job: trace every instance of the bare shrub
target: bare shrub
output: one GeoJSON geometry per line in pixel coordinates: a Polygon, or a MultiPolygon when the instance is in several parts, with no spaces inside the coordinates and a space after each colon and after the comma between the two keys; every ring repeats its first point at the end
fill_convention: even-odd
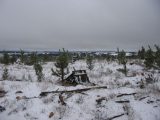
{"type": "Polygon", "coordinates": [[[146,88],[148,92],[153,93],[159,95],[160,95],[160,86],[157,84],[152,84],[148,86],[146,87],[148,88],[146,88]]]}
{"type": "Polygon", "coordinates": [[[78,104],[82,104],[84,101],[84,99],[82,95],[78,95],[80,96],[76,99],[76,103],[78,104]]]}
{"type": "Polygon", "coordinates": [[[129,103],[125,103],[123,107],[124,110],[128,116],[128,120],[135,120],[134,112],[130,104],[129,103]]]}

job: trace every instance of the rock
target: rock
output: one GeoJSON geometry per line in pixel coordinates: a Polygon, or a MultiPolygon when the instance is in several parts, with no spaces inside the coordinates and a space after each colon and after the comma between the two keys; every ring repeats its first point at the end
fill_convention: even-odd
{"type": "Polygon", "coordinates": [[[100,103],[104,100],[108,100],[104,97],[102,97],[96,100],[97,104],[102,104],[100,103]]]}
{"type": "Polygon", "coordinates": [[[49,115],[49,119],[50,118],[54,116],[54,113],[52,111],[49,115]]]}
{"type": "Polygon", "coordinates": [[[21,100],[21,97],[19,96],[16,97],[17,100],[21,100]]]}
{"type": "Polygon", "coordinates": [[[61,93],[59,96],[59,99],[62,105],[66,106],[66,102],[65,104],[64,99],[61,93]]]}
{"type": "Polygon", "coordinates": [[[100,95],[97,95],[97,97],[100,97],[100,95]]]}
{"type": "Polygon", "coordinates": [[[17,96],[16,99],[19,100],[23,99],[27,99],[27,97],[25,96],[19,97],[21,96],[17,96]]]}
{"type": "Polygon", "coordinates": [[[2,112],[6,110],[4,107],[0,106],[0,112],[2,112]]]}

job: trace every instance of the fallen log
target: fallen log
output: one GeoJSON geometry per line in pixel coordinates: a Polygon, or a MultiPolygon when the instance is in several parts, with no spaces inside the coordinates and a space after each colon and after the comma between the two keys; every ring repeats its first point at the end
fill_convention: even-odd
{"type": "Polygon", "coordinates": [[[69,90],[56,91],[42,92],[41,92],[39,96],[43,97],[44,96],[48,96],[46,95],[53,93],[51,94],[60,93],[75,93],[73,92],[78,93],[85,92],[85,91],[97,89],[107,89],[107,86],[102,86],[100,87],[93,87],[81,89],[69,90]]]}
{"type": "Polygon", "coordinates": [[[145,96],[147,97],[143,97],[138,100],[140,101],[150,96],[145,96]]]}
{"type": "Polygon", "coordinates": [[[117,103],[129,103],[131,101],[127,100],[122,100],[124,101],[114,101],[117,103]]]}
{"type": "Polygon", "coordinates": [[[118,96],[116,97],[128,96],[138,94],[136,93],[128,93],[130,94],[125,93],[123,94],[116,95],[118,96]]]}
{"type": "Polygon", "coordinates": [[[113,120],[114,119],[122,116],[125,115],[124,112],[123,114],[117,115],[107,119],[108,120],[113,120]]]}
{"type": "Polygon", "coordinates": [[[41,98],[39,97],[31,97],[21,96],[23,97],[18,96],[16,97],[17,101],[24,99],[28,100],[30,99],[41,98]]]}

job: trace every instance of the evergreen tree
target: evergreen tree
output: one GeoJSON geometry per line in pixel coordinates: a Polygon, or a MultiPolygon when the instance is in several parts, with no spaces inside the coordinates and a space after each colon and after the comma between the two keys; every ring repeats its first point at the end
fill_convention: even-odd
{"type": "Polygon", "coordinates": [[[150,46],[149,45],[149,49],[146,51],[144,64],[145,64],[146,68],[147,68],[151,69],[149,68],[153,67],[154,61],[154,57],[153,52],[150,46]]]}
{"type": "Polygon", "coordinates": [[[123,68],[122,72],[126,75],[124,76],[127,76],[127,68],[126,64],[127,64],[126,52],[123,50],[120,52],[119,50],[118,54],[118,58],[119,64],[122,64],[124,68],[123,68]]]}
{"type": "Polygon", "coordinates": [[[89,70],[92,70],[94,67],[93,61],[93,57],[91,55],[87,55],[87,57],[86,62],[89,70]]]}
{"type": "Polygon", "coordinates": [[[43,72],[42,73],[43,69],[42,67],[39,63],[35,63],[37,64],[34,64],[34,68],[37,76],[38,81],[41,82],[44,77],[43,72]]]}
{"type": "Polygon", "coordinates": [[[138,51],[138,57],[141,59],[145,59],[145,52],[146,52],[144,47],[142,46],[141,50],[138,51]]]}
{"type": "Polygon", "coordinates": [[[118,50],[118,60],[119,64],[123,64],[121,63],[124,62],[125,57],[126,59],[126,54],[123,49],[121,52],[118,50]]]}
{"type": "Polygon", "coordinates": [[[8,78],[8,70],[5,66],[5,69],[3,71],[3,75],[2,76],[3,80],[7,80],[8,78]]]}
{"type": "Polygon", "coordinates": [[[17,60],[15,55],[12,55],[11,59],[10,57],[10,61],[13,65],[16,61],[17,60]]]}
{"type": "Polygon", "coordinates": [[[155,56],[155,60],[156,64],[160,69],[160,47],[156,45],[155,44],[156,51],[155,56]]]}
{"type": "Polygon", "coordinates": [[[9,56],[7,52],[4,52],[3,54],[2,63],[6,65],[8,65],[10,61],[10,60],[9,56]]]}
{"type": "Polygon", "coordinates": [[[34,51],[33,54],[32,52],[30,56],[29,63],[31,65],[33,65],[38,63],[38,58],[36,53],[34,51]]]}
{"type": "Polygon", "coordinates": [[[111,55],[108,53],[106,56],[107,63],[108,61],[109,63],[112,59],[111,55]]]}
{"type": "Polygon", "coordinates": [[[121,55],[121,63],[123,64],[124,68],[124,73],[126,77],[127,75],[127,69],[126,65],[127,63],[126,54],[124,50],[122,50],[121,55]]]}
{"type": "Polygon", "coordinates": [[[67,69],[68,63],[68,54],[65,50],[64,47],[62,51],[59,50],[60,54],[57,58],[56,61],[55,65],[57,69],[56,70],[55,72],[53,69],[51,69],[52,73],[52,75],[55,75],[61,78],[62,82],[64,80],[64,76],[68,73],[65,72],[66,67],[67,69]]]}
{"type": "Polygon", "coordinates": [[[117,59],[119,64],[121,64],[120,60],[121,62],[120,58],[121,59],[120,57],[120,52],[118,47],[117,49],[117,59]]]}
{"type": "Polygon", "coordinates": [[[24,51],[20,49],[20,59],[21,63],[24,63],[25,58],[24,53],[24,51]]]}

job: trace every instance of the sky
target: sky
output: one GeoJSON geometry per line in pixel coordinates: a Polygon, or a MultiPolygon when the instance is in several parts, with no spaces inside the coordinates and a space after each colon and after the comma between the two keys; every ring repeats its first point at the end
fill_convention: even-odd
{"type": "Polygon", "coordinates": [[[0,0],[0,50],[16,49],[49,50],[56,50],[60,48],[65,48],[71,50],[116,50],[118,46],[120,49],[129,50],[135,50],[141,48],[142,44],[145,47],[149,45],[153,46],[155,44],[160,45],[160,0],[0,0]]]}

